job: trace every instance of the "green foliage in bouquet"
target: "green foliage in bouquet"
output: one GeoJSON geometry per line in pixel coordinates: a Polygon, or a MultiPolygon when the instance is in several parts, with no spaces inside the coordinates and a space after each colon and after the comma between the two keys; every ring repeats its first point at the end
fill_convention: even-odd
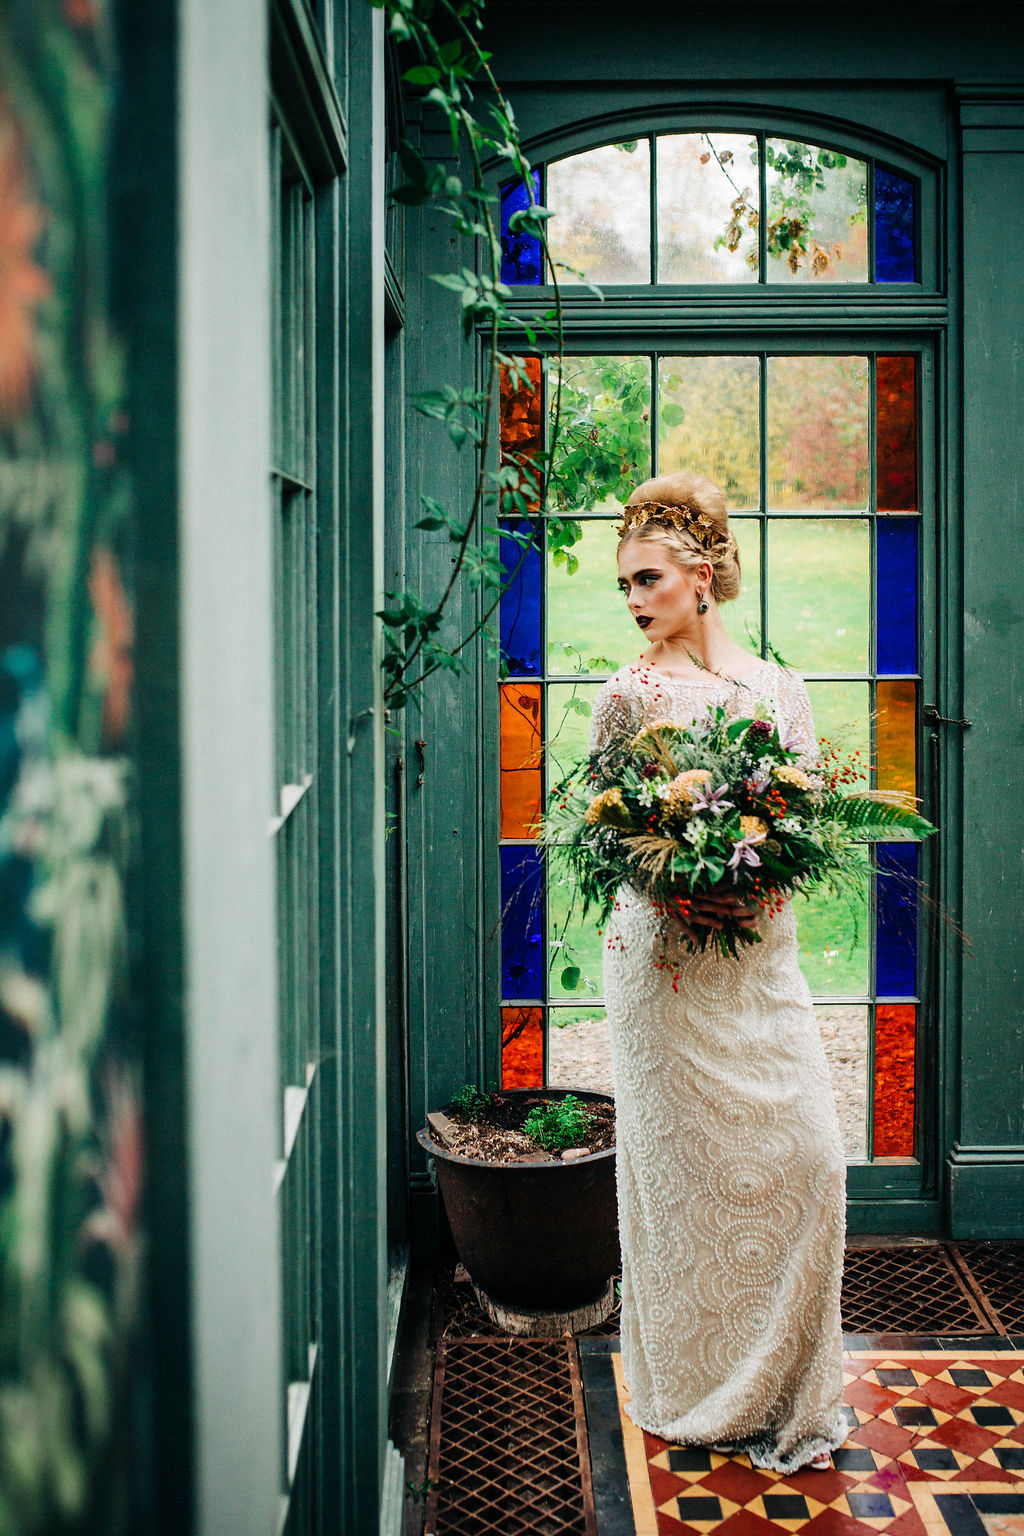
{"type": "Polygon", "coordinates": [[[551,1101],[532,1109],[523,1126],[523,1132],[543,1148],[553,1151],[579,1146],[584,1142],[594,1120],[593,1114],[573,1094],[567,1094],[564,1099],[551,1101]]]}
{"type": "Polygon", "coordinates": [[[606,921],[623,882],[650,900],[666,920],[678,919],[695,931],[698,945],[735,955],[739,944],[760,942],[760,934],[727,917],[721,930],[700,925],[690,903],[699,895],[731,893],[771,914],[795,891],[822,884],[840,894],[862,884],[866,867],[858,845],[878,840],[921,839],[935,830],[904,796],[850,788],[863,776],[855,757],[847,760],[823,740],[817,762],[800,767],[798,743],[780,737],[775,721],[765,718],[729,719],[721,706],[693,724],[657,721],[578,762],[552,792],[542,835],[552,857],[566,868],[583,901],[584,915],[592,904],[606,921]]]}

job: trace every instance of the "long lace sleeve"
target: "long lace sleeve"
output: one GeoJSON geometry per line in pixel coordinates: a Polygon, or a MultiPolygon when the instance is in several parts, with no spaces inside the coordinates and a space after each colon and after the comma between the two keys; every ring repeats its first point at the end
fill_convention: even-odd
{"type": "Polygon", "coordinates": [[[589,748],[592,753],[602,750],[610,741],[635,729],[634,714],[630,699],[624,695],[619,678],[612,678],[601,687],[595,701],[591,718],[589,748]]]}
{"type": "Polygon", "coordinates": [[[795,673],[785,673],[780,695],[780,724],[782,739],[786,746],[800,754],[799,765],[805,770],[814,765],[818,758],[818,745],[810,701],[805,683],[795,673]]]}

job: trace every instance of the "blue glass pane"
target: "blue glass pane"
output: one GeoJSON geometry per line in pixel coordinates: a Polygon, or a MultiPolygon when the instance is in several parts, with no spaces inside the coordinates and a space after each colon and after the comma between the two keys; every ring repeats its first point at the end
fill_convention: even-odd
{"type": "Polygon", "coordinates": [[[535,847],[505,845],[500,847],[502,902],[502,983],[504,999],[543,999],[543,970],[544,960],[541,852],[535,847]]]}
{"type": "Polygon", "coordinates": [[[877,520],[877,612],[876,662],[877,672],[882,675],[913,673],[917,672],[917,566],[918,522],[916,518],[885,517],[877,520]]]}
{"type": "Polygon", "coordinates": [[[879,282],[913,282],[915,278],[915,207],[916,187],[913,181],[875,166],[875,279],[879,282]]]}
{"type": "MultiPolygon", "coordinates": [[[[502,566],[506,576],[516,571],[500,600],[500,627],[502,652],[510,676],[539,676],[541,668],[541,629],[542,561],[540,546],[541,534],[537,528],[534,541],[524,549],[520,543],[510,538],[504,538],[501,543],[502,566]]],[[[509,530],[528,532],[528,523],[520,520],[502,520],[500,525],[502,532],[509,530]]]]}
{"type": "MultiPolygon", "coordinates": [[[[513,213],[530,206],[526,183],[517,180],[502,187],[500,209],[500,232],[502,255],[501,277],[503,282],[515,285],[540,284],[542,280],[542,258],[539,238],[519,230],[510,233],[509,222],[513,213]]],[[[540,203],[540,177],[538,171],[532,171],[533,202],[540,203]]]]}
{"type": "Polygon", "coordinates": [[[918,845],[913,843],[878,844],[876,851],[877,877],[876,892],[876,995],[880,997],[902,997],[915,995],[918,897],[917,875],[918,867],[918,845]]]}

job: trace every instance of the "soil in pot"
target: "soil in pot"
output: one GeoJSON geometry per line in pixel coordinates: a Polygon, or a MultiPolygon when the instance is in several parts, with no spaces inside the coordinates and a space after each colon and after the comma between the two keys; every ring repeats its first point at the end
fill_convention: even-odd
{"type": "Polygon", "coordinates": [[[453,1105],[442,1114],[429,1116],[432,1133],[455,1155],[500,1163],[571,1161],[613,1147],[615,1143],[615,1112],[613,1103],[587,1101],[584,1106],[590,1120],[583,1141],[577,1146],[564,1149],[545,1149],[523,1129],[532,1112],[556,1100],[539,1092],[535,1095],[504,1095],[501,1091],[479,1096],[472,1113],[453,1105]]]}

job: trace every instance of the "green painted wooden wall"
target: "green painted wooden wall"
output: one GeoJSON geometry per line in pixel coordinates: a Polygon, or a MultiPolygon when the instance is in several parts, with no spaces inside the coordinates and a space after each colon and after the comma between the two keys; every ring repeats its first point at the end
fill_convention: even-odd
{"type": "Polygon", "coordinates": [[[360,0],[311,9],[299,0],[233,0],[213,8],[189,0],[160,0],[126,25],[126,77],[133,127],[127,244],[139,416],[140,629],[147,938],[143,980],[151,1021],[147,1101],[151,1123],[152,1501],[154,1529],[210,1531],[396,1531],[402,1510],[402,1464],[387,1439],[387,1324],[383,722],[377,620],[384,571],[384,61],[382,16],[360,0]],[[280,1301],[300,1279],[283,1241],[272,1173],[282,1147],[277,975],[284,925],[275,908],[275,851],[267,827],[277,807],[270,411],[272,266],[270,126],[273,108],[313,174],[317,408],[315,614],[308,616],[322,685],[312,700],[320,872],[309,898],[317,970],[315,1159],[306,1220],[316,1223],[320,1335],[308,1408],[291,1414],[303,1487],[288,1482],[280,1301]]]}

